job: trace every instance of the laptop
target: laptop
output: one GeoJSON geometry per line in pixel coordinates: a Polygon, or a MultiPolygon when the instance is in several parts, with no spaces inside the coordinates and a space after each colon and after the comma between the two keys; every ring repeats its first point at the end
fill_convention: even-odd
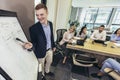
{"type": "Polygon", "coordinates": [[[77,45],[85,46],[84,45],[84,43],[87,38],[87,36],[83,39],[77,40],[77,45]]]}
{"type": "Polygon", "coordinates": [[[94,40],[94,42],[102,44],[104,44],[105,41],[99,40],[94,40]]]}

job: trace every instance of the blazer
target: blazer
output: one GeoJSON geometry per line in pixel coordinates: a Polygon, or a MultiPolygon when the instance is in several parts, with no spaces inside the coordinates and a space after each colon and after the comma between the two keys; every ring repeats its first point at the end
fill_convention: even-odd
{"type": "MultiPolygon", "coordinates": [[[[35,23],[37,24],[32,25],[29,29],[29,30],[31,41],[33,45],[33,50],[37,58],[44,58],[46,54],[47,42],[46,37],[44,31],[40,22],[35,23]]],[[[51,48],[54,48],[55,46],[53,34],[53,27],[52,22],[49,21],[51,32],[51,48]]]]}

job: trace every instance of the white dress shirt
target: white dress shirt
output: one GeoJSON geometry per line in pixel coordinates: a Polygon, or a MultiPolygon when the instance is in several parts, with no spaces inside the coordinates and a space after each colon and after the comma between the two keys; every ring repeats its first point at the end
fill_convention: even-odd
{"type": "Polygon", "coordinates": [[[95,30],[92,34],[90,38],[94,40],[101,40],[105,41],[106,39],[106,31],[99,32],[99,30],[95,30]]]}

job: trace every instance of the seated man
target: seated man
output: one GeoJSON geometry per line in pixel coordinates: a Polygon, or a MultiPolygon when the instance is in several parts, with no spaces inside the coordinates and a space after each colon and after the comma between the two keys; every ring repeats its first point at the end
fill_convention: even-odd
{"type": "MultiPolygon", "coordinates": [[[[104,30],[105,26],[103,25],[102,25],[97,29],[99,30],[95,30],[92,34],[90,38],[96,42],[97,41],[101,42],[103,45],[104,42],[101,41],[105,41],[106,39],[106,31],[104,30]]],[[[104,56],[99,55],[95,55],[96,59],[97,57],[98,63],[98,67],[100,67],[102,62],[107,58],[104,56]]]]}
{"type": "Polygon", "coordinates": [[[105,41],[106,39],[106,31],[104,31],[105,26],[103,25],[102,25],[97,29],[99,30],[95,30],[91,36],[90,38],[94,40],[100,40],[105,41]]]}
{"type": "Polygon", "coordinates": [[[101,68],[99,73],[96,75],[101,76],[103,76],[105,72],[104,71],[105,68],[111,68],[113,70],[118,71],[116,72],[120,73],[120,63],[115,60],[111,58],[109,58],[103,62],[103,64],[102,68],[101,68]]]}

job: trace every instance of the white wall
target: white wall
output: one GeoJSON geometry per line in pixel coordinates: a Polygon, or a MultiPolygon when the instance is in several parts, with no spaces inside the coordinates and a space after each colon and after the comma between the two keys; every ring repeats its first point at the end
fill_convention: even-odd
{"type": "Polygon", "coordinates": [[[55,0],[47,0],[48,13],[48,20],[52,21],[53,25],[54,32],[55,32],[56,24],[56,17],[57,11],[56,13],[57,9],[57,2],[59,1],[55,0]]]}
{"type": "Polygon", "coordinates": [[[54,25],[54,29],[57,30],[58,29],[65,28],[67,23],[68,23],[70,13],[72,0],[48,0],[47,2],[47,6],[49,11],[48,20],[52,21],[54,25]]]}
{"type": "Polygon", "coordinates": [[[73,0],[48,0],[47,2],[48,12],[49,10],[48,19],[49,20],[53,22],[54,29],[53,27],[54,31],[55,39],[56,41],[56,30],[59,29],[66,28],[66,26],[68,22],[70,14],[71,7],[72,1],[73,0]]]}
{"type": "Polygon", "coordinates": [[[70,13],[72,0],[58,0],[58,6],[57,11],[57,15],[56,19],[57,17],[56,22],[56,31],[57,29],[66,28],[67,25],[69,20],[70,13]]]}
{"type": "Polygon", "coordinates": [[[113,7],[120,6],[120,0],[72,0],[72,6],[77,7],[107,7],[112,6],[113,7]]]}

